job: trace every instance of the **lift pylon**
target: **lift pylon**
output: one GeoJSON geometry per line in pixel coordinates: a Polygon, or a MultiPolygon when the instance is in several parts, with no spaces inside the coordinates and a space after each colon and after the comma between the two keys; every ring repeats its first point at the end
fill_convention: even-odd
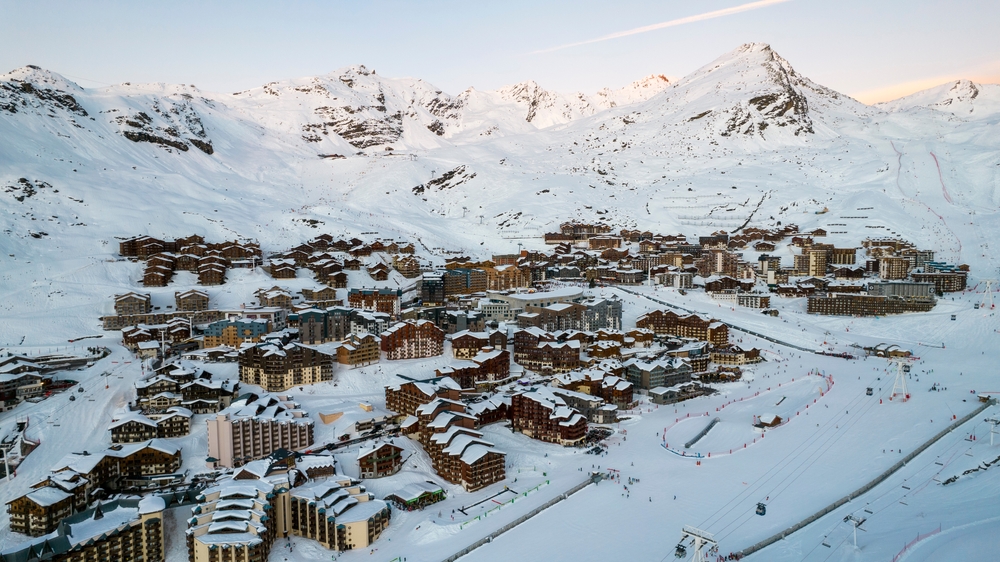
{"type": "Polygon", "coordinates": [[[707,556],[711,556],[718,551],[718,544],[711,533],[689,526],[684,526],[682,530],[682,536],[675,550],[675,557],[684,559],[687,555],[687,548],[684,544],[690,540],[690,546],[694,551],[694,556],[691,562],[709,562],[707,556]],[[708,547],[708,553],[704,552],[705,547],[708,547]]]}
{"type": "Polygon", "coordinates": [[[896,364],[897,370],[893,387],[889,400],[893,400],[897,398],[903,402],[907,401],[910,397],[906,384],[906,376],[909,374],[912,360],[906,357],[895,357],[888,360],[892,363],[896,364]]]}

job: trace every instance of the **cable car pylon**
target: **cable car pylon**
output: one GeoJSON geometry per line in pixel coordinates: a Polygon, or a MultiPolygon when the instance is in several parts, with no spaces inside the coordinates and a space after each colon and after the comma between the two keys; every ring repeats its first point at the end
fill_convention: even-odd
{"type": "Polygon", "coordinates": [[[900,397],[902,402],[907,401],[910,397],[906,384],[906,377],[910,372],[911,359],[907,357],[892,357],[889,361],[897,365],[897,371],[892,391],[889,398],[891,400],[900,397]]]}
{"type": "Polygon", "coordinates": [[[687,556],[687,547],[684,542],[691,541],[689,545],[694,551],[694,556],[691,562],[709,562],[708,556],[714,555],[718,550],[718,544],[711,533],[691,526],[684,526],[682,530],[682,536],[678,544],[675,549],[675,557],[682,559],[687,556]],[[702,552],[708,546],[708,552],[702,552]]]}

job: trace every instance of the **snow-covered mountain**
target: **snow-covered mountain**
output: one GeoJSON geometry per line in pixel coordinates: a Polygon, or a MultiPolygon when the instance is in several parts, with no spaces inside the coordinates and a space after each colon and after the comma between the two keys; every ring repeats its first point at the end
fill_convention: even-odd
{"type": "Polygon", "coordinates": [[[953,114],[960,117],[973,117],[980,118],[993,116],[1000,112],[1000,85],[992,84],[978,84],[968,80],[958,80],[915,93],[899,99],[877,105],[888,111],[901,111],[926,108],[953,114]]]}
{"type": "MultiPolygon", "coordinates": [[[[251,237],[280,246],[285,238],[307,236],[295,213],[349,231],[369,230],[355,218],[377,210],[396,231],[471,250],[499,231],[534,236],[571,217],[669,231],[818,219],[790,216],[796,208],[831,207],[855,197],[880,197],[888,212],[906,216],[913,201],[947,189],[948,197],[924,202],[990,210],[1000,205],[997,140],[993,130],[998,86],[957,82],[878,106],[868,106],[805,78],[767,45],[750,43],[673,82],[655,74],[618,90],[602,90],[593,95],[553,93],[530,81],[491,91],[470,89],[453,96],[421,80],[386,78],[363,66],[345,68],[325,76],[288,80],[233,94],[203,92],[192,85],[127,84],[86,90],[54,73],[28,66],[0,76],[0,185],[9,195],[2,221],[16,253],[37,244],[39,230],[49,241],[146,233],[169,236],[192,230],[251,237]]],[[[911,232],[931,244],[934,233],[911,232]]]]}

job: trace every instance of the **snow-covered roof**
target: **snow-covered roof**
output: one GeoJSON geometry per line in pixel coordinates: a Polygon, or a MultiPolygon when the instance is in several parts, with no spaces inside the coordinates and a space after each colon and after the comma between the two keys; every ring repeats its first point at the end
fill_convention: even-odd
{"type": "Polygon", "coordinates": [[[35,490],[27,494],[26,497],[39,506],[48,507],[73,496],[73,495],[62,490],[56,487],[46,486],[35,490]]]}

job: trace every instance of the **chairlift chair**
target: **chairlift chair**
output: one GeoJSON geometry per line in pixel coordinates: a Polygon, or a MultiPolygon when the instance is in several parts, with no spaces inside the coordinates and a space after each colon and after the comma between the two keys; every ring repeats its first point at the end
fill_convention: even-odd
{"type": "Polygon", "coordinates": [[[756,507],[755,511],[757,515],[762,516],[766,515],[766,506],[763,502],[759,502],[756,507]]]}
{"type": "Polygon", "coordinates": [[[868,387],[866,390],[866,395],[868,396],[872,396],[873,394],[873,389],[872,387],[868,387]]]}
{"type": "Polygon", "coordinates": [[[675,551],[675,557],[679,559],[683,559],[687,556],[686,547],[682,544],[677,544],[675,551]]]}

